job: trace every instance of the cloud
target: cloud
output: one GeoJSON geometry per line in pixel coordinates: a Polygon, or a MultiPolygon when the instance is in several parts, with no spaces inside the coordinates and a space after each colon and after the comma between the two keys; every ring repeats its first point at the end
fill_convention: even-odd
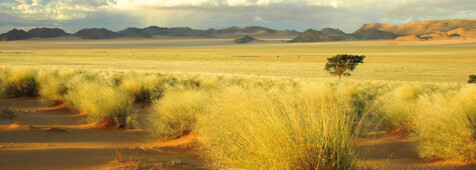
{"type": "Polygon", "coordinates": [[[104,27],[117,30],[130,26],[144,27],[149,25],[170,26],[189,26],[194,28],[227,27],[234,25],[238,26],[257,25],[271,27],[277,29],[296,29],[301,31],[308,28],[336,27],[348,32],[352,32],[357,29],[363,24],[370,22],[380,22],[396,24],[400,24],[418,20],[443,19],[469,19],[476,18],[476,3],[472,0],[378,0],[284,0],[2,0],[0,4],[0,22],[0,31],[7,26],[17,27],[38,26],[50,26],[67,27],[73,31],[86,27],[104,27]]]}

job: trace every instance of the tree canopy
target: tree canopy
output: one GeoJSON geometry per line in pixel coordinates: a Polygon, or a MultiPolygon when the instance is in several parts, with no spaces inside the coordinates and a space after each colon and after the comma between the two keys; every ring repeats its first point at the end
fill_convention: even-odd
{"type": "Polygon", "coordinates": [[[328,62],[327,62],[325,66],[325,70],[326,70],[332,75],[338,76],[340,81],[342,75],[345,76],[351,76],[350,72],[354,70],[359,63],[363,63],[365,57],[363,54],[362,56],[356,55],[343,54],[339,54],[334,56],[327,59],[328,62]]]}

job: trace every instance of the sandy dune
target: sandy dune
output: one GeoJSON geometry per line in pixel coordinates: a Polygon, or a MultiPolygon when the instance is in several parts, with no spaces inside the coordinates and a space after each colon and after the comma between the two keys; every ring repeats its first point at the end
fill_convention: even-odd
{"type": "MultiPolygon", "coordinates": [[[[210,169],[198,155],[196,150],[195,135],[192,133],[180,139],[162,142],[152,141],[142,127],[136,130],[119,131],[115,130],[103,130],[88,128],[83,128],[85,123],[80,115],[74,114],[63,105],[48,107],[36,99],[22,98],[18,99],[0,99],[0,107],[10,107],[15,113],[15,119],[0,118],[0,169],[137,169],[210,169]]],[[[476,169],[476,165],[457,162],[435,161],[421,161],[411,147],[411,142],[400,135],[389,135],[384,132],[374,132],[361,137],[358,142],[358,151],[363,159],[358,163],[365,169],[476,169]]],[[[148,109],[138,109],[139,119],[141,125],[147,124],[145,119],[148,113],[148,109]]]]}
{"type": "Polygon", "coordinates": [[[419,160],[417,153],[412,148],[411,141],[405,138],[405,135],[397,134],[388,134],[385,132],[373,132],[359,139],[358,144],[358,151],[362,159],[359,164],[365,169],[451,169],[472,170],[476,169],[476,164],[472,164],[460,162],[438,161],[419,160]]]}
{"type": "MultiPolygon", "coordinates": [[[[165,168],[192,169],[205,169],[204,161],[199,158],[193,148],[193,134],[180,139],[164,142],[157,142],[151,141],[147,133],[142,130],[117,131],[111,130],[85,129],[79,128],[85,123],[80,116],[76,115],[69,111],[64,106],[46,107],[39,100],[22,98],[10,100],[0,99],[0,106],[12,108],[15,112],[15,119],[0,119],[0,169],[118,169],[141,168],[161,169],[165,168]]],[[[139,113],[143,116],[148,112],[143,108],[139,113]]]]}

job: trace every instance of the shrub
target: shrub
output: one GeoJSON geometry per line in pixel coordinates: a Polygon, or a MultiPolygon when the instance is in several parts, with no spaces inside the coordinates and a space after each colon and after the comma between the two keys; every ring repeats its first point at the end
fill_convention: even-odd
{"type": "Polygon", "coordinates": [[[199,140],[204,148],[205,155],[212,160],[219,166],[230,168],[259,169],[348,169],[354,167],[356,159],[353,148],[353,144],[357,130],[353,129],[355,114],[350,112],[352,107],[348,105],[349,101],[344,101],[335,96],[333,90],[327,86],[321,85],[319,86],[303,87],[303,89],[271,89],[267,90],[258,87],[250,88],[234,87],[225,89],[215,95],[206,110],[206,114],[199,116],[196,128],[199,140]]]}
{"type": "Polygon", "coordinates": [[[35,70],[29,69],[19,69],[15,70],[12,70],[12,72],[8,74],[4,74],[1,82],[2,82],[3,91],[2,92],[3,96],[7,97],[8,98],[13,98],[25,96],[33,97],[38,95],[38,87],[39,85],[37,81],[37,73],[35,70]]]}
{"type": "Polygon", "coordinates": [[[120,83],[121,88],[130,93],[134,96],[135,102],[142,103],[151,103],[152,99],[157,99],[161,97],[165,87],[161,86],[161,83],[157,77],[153,76],[136,76],[132,77],[128,77],[122,80],[121,85],[120,83]]]}
{"type": "Polygon", "coordinates": [[[185,135],[192,131],[195,125],[197,116],[203,114],[205,110],[205,106],[209,103],[209,99],[208,94],[203,91],[195,90],[173,90],[168,92],[160,101],[156,100],[153,105],[153,113],[150,119],[151,121],[150,131],[151,131],[153,136],[163,139],[172,139],[180,137],[185,135]]]}
{"type": "Polygon", "coordinates": [[[66,84],[66,77],[60,77],[58,69],[53,71],[46,71],[40,72],[38,76],[38,80],[40,85],[39,92],[40,98],[45,102],[50,103],[50,105],[54,105],[59,104],[63,102],[63,97],[66,93],[67,89],[66,84]]]}
{"type": "Polygon", "coordinates": [[[133,106],[133,97],[128,93],[118,88],[103,82],[92,82],[82,79],[85,81],[80,81],[76,80],[76,82],[70,91],[66,94],[65,99],[66,103],[73,108],[79,111],[86,113],[87,119],[90,123],[98,123],[109,119],[113,119],[118,124],[118,128],[132,128],[134,121],[132,112],[133,106]]]}
{"type": "Polygon", "coordinates": [[[476,83],[476,75],[470,75],[469,78],[468,83],[476,83]]]}
{"type": "Polygon", "coordinates": [[[390,93],[386,95],[379,97],[376,102],[379,107],[375,110],[377,115],[380,119],[381,127],[387,130],[401,130],[408,131],[411,125],[416,107],[416,102],[421,92],[419,88],[413,85],[405,85],[395,89],[390,93]]]}
{"type": "Polygon", "coordinates": [[[415,140],[416,149],[420,157],[430,159],[458,160],[459,161],[476,161],[476,94],[476,87],[466,87],[453,97],[439,93],[422,97],[418,104],[413,137],[415,140]]]}

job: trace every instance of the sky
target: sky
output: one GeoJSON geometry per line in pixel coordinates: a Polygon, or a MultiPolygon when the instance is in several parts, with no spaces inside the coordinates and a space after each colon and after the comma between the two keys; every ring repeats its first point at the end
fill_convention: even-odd
{"type": "Polygon", "coordinates": [[[72,33],[84,28],[105,28],[116,31],[131,27],[145,27],[153,25],[164,27],[189,27],[197,29],[222,28],[233,26],[261,26],[276,29],[291,29],[301,31],[311,28],[318,29],[328,27],[337,28],[349,33],[353,32],[364,24],[374,22],[393,24],[402,24],[420,20],[465,19],[476,19],[476,0],[0,0],[0,32],[6,32],[14,28],[18,28],[27,30],[36,27],[58,27],[72,33]]]}

